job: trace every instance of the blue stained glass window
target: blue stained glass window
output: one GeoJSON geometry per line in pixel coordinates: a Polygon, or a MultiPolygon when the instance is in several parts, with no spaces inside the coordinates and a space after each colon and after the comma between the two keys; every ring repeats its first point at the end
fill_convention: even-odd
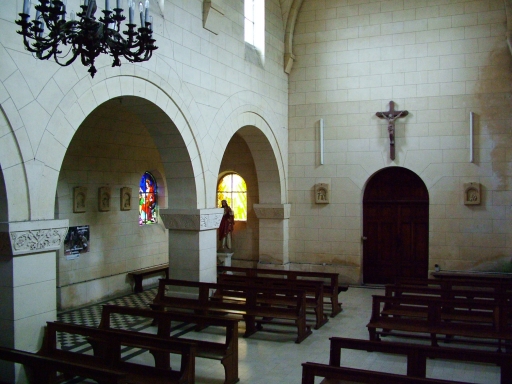
{"type": "Polygon", "coordinates": [[[139,187],[139,225],[152,224],[157,222],[157,184],[155,179],[151,173],[145,172],[141,179],[139,187]]]}

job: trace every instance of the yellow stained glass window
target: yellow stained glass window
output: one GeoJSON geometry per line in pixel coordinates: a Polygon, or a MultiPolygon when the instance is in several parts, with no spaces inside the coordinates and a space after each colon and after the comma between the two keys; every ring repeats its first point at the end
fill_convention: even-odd
{"type": "Polygon", "coordinates": [[[228,205],[233,209],[235,221],[247,221],[247,189],[245,181],[240,175],[232,173],[226,175],[220,179],[218,186],[217,199],[217,206],[221,208],[221,201],[226,199],[228,205]]]}

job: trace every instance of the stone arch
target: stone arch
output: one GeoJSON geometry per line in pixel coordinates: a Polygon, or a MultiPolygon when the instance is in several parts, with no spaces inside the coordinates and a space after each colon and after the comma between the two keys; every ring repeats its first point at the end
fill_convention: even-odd
{"type": "Polygon", "coordinates": [[[287,148],[281,148],[287,144],[286,131],[279,126],[277,117],[273,114],[271,106],[260,96],[250,92],[241,92],[225,103],[218,112],[209,130],[214,139],[213,151],[209,162],[211,171],[215,171],[208,180],[208,185],[214,185],[207,190],[212,192],[212,196],[208,195],[208,201],[215,202],[215,188],[223,155],[230,140],[235,133],[239,133],[248,144],[254,159],[260,191],[260,204],[283,204],[287,202],[287,176],[286,171],[287,167],[286,154],[287,148]]]}
{"type": "MultiPolygon", "coordinates": [[[[183,140],[192,169],[190,173],[193,183],[194,196],[187,203],[190,208],[204,207],[205,201],[205,184],[203,179],[204,167],[200,154],[204,151],[198,133],[204,126],[204,122],[189,92],[169,66],[160,65],[167,70],[157,75],[145,68],[132,69],[129,75],[120,74],[118,70],[101,69],[105,74],[101,80],[85,78],[75,84],[56,106],[52,114],[42,130],[41,138],[38,144],[29,155],[32,159],[34,171],[28,170],[28,202],[37,201],[30,213],[32,220],[53,217],[55,192],[60,168],[68,146],[74,134],[80,125],[91,112],[105,101],[120,97],[137,96],[152,104],[162,112],[160,116],[170,120],[183,140]],[[31,178],[30,173],[37,173],[44,176],[31,178]]],[[[16,140],[21,141],[20,152],[28,151],[30,144],[22,140],[27,134],[20,118],[21,129],[14,134],[16,140]]],[[[20,160],[21,167],[27,167],[31,164],[23,164],[20,160]]],[[[17,114],[15,106],[10,112],[17,114]]],[[[126,67],[125,72],[130,70],[126,67]]]]}
{"type": "Polygon", "coordinates": [[[291,5],[287,20],[285,33],[285,37],[284,44],[285,42],[284,65],[284,71],[288,74],[290,74],[295,58],[293,54],[293,40],[294,30],[299,11],[304,0],[291,0],[293,1],[291,5]]]}
{"type": "Polygon", "coordinates": [[[5,133],[0,135],[0,147],[5,149],[0,152],[1,182],[3,190],[3,194],[2,199],[5,199],[5,209],[0,210],[6,217],[0,217],[0,222],[17,221],[29,220],[30,204],[28,197],[28,187],[26,173],[20,148],[14,129],[13,125],[8,119],[5,110],[8,110],[19,117],[12,101],[10,99],[1,105],[0,112],[0,131],[5,133]]]}

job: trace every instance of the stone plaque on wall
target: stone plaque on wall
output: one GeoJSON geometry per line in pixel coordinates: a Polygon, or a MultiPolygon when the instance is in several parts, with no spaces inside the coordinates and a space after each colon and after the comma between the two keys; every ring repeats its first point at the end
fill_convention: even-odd
{"type": "Polygon", "coordinates": [[[112,188],[104,186],[106,187],[100,187],[98,193],[98,208],[100,212],[110,211],[111,193],[111,189],[112,188]]]}
{"type": "Polygon", "coordinates": [[[123,187],[120,191],[120,210],[122,211],[126,211],[131,210],[132,189],[133,188],[127,187],[123,187]]]}
{"type": "Polygon", "coordinates": [[[479,205],[481,202],[481,188],[480,183],[465,183],[464,186],[464,204],[467,205],[479,205]]]}
{"type": "Polygon", "coordinates": [[[86,206],[87,188],[85,187],[75,187],[73,190],[73,212],[76,213],[81,213],[86,211],[86,206]]]}
{"type": "Polygon", "coordinates": [[[329,202],[329,184],[324,183],[320,183],[315,185],[315,203],[320,204],[328,204],[329,202]]]}

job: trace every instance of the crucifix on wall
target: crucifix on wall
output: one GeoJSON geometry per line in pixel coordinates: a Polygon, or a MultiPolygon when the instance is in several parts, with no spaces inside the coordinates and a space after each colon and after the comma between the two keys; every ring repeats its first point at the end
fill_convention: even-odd
{"type": "Polygon", "coordinates": [[[396,119],[404,117],[408,115],[408,111],[404,110],[405,111],[394,111],[394,102],[390,100],[389,107],[389,111],[383,112],[376,112],[376,116],[382,119],[386,119],[388,122],[388,129],[390,140],[390,156],[391,160],[395,160],[395,121],[396,119]]]}

